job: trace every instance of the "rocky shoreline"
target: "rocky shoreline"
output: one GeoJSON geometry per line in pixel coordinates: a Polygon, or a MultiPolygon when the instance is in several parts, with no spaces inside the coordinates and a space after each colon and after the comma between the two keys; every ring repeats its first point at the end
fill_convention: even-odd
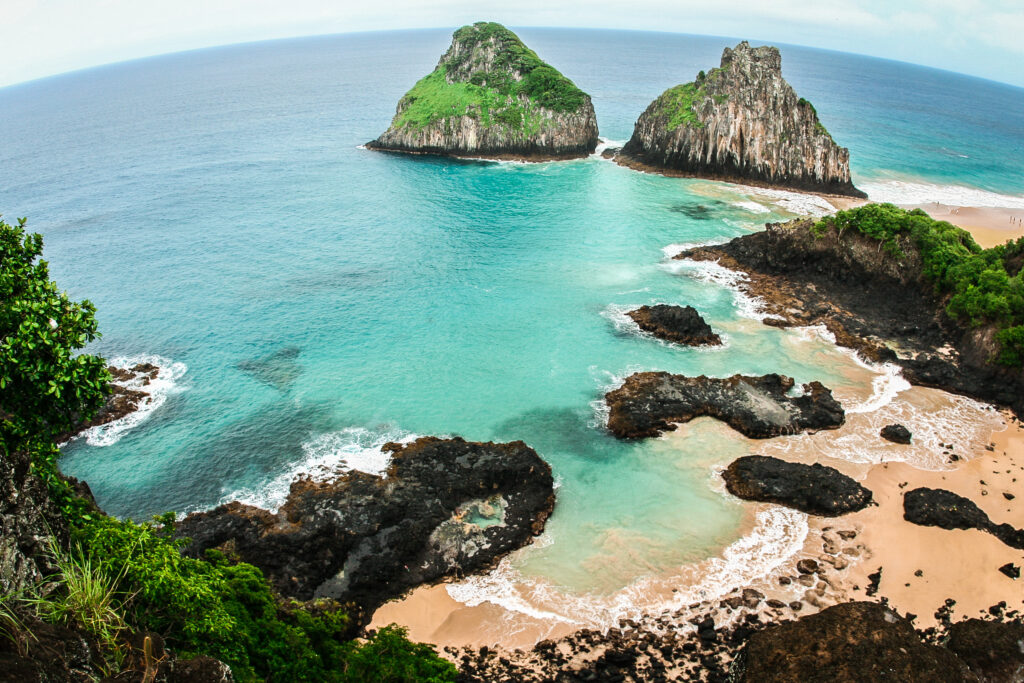
{"type": "Polygon", "coordinates": [[[762,301],[766,324],[781,327],[823,325],[834,335],[838,344],[855,350],[870,361],[895,363],[901,367],[905,378],[913,384],[943,389],[1009,407],[1019,415],[1024,414],[1024,372],[990,364],[995,349],[991,328],[966,328],[945,316],[945,302],[923,278],[920,257],[910,244],[902,244],[906,257],[897,260],[880,247],[879,242],[849,229],[841,234],[832,229],[817,237],[810,232],[813,221],[803,219],[784,224],[768,224],[764,231],[739,237],[726,244],[689,249],[674,258],[714,262],[747,276],[740,286],[745,293],[762,301]]]}
{"type": "Polygon", "coordinates": [[[176,535],[189,540],[184,552],[195,557],[214,547],[260,568],[282,595],[302,600],[329,597],[343,603],[355,603],[368,615],[383,602],[417,586],[486,570],[507,553],[528,543],[543,530],[555,500],[551,469],[533,450],[520,441],[502,444],[424,437],[409,444],[386,444],[382,449],[391,454],[391,462],[383,478],[354,470],[323,482],[302,478],[292,483],[287,500],[277,513],[232,501],[207,512],[193,513],[177,524],[176,535]]]}
{"type": "Polygon", "coordinates": [[[151,400],[150,394],[138,387],[146,387],[159,376],[160,367],[151,363],[139,363],[130,367],[122,368],[111,365],[107,369],[111,376],[110,387],[111,392],[105,403],[90,420],[80,422],[71,430],[56,436],[56,442],[63,443],[78,436],[91,428],[108,424],[134,413],[151,400]]]}

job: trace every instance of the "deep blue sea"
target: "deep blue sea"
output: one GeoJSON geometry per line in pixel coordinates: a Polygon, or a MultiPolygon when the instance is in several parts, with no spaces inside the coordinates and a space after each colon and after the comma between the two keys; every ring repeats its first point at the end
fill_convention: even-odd
{"type": "MultiPolygon", "coordinates": [[[[93,69],[0,89],[0,212],[43,234],[53,277],[75,297],[94,301],[103,337],[90,350],[113,359],[155,358],[164,368],[152,411],[66,445],[62,469],[89,482],[104,510],[137,519],[168,510],[191,511],[236,498],[271,507],[280,503],[291,479],[300,472],[343,465],[380,468],[379,444],[416,435],[461,435],[471,440],[525,440],[551,463],[559,483],[557,508],[544,541],[518,559],[517,571],[579,594],[614,592],[652,574],[713,556],[742,535],[743,507],[723,493],[712,468],[751,448],[728,429],[695,425],[687,438],[624,444],[605,434],[600,397],[623,376],[641,368],[714,375],[777,372],[826,383],[847,396],[870,395],[874,376],[817,337],[760,325],[752,303],[734,293],[728,272],[669,261],[672,245],[726,240],[774,221],[824,209],[816,198],[636,173],[598,158],[532,165],[401,157],[359,148],[386,128],[402,93],[434,66],[451,38],[447,30],[329,36],[206,49],[93,69]],[[684,349],[645,338],[621,314],[630,307],[652,302],[692,303],[728,341],[720,351],[684,349]]],[[[838,143],[850,147],[854,180],[878,199],[1024,207],[1024,90],[956,74],[859,56],[782,45],[784,76],[811,102],[838,143]]],[[[663,90],[715,65],[731,39],[637,32],[523,29],[520,37],[592,96],[603,138],[626,141],[638,114],[663,90]]]]}

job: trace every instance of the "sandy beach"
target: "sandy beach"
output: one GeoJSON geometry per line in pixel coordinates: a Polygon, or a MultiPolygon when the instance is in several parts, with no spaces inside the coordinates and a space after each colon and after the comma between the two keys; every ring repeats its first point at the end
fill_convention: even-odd
{"type": "MultiPolygon", "coordinates": [[[[1024,551],[1016,550],[986,532],[917,526],[903,519],[903,493],[918,487],[943,488],[971,499],[996,522],[1024,528],[1024,428],[1012,415],[936,389],[905,387],[881,410],[850,412],[846,424],[838,430],[747,443],[748,451],[806,463],[821,462],[852,476],[873,492],[876,505],[840,518],[807,517],[802,547],[776,568],[741,585],[722,586],[709,599],[679,609],[648,615],[673,628],[689,629],[688,618],[717,609],[716,621],[727,622],[747,609],[771,619],[795,618],[842,601],[887,599],[898,611],[915,615],[918,628],[935,624],[936,610],[952,599],[954,620],[978,615],[1004,600],[1008,610],[1024,610],[1024,580],[1015,580],[998,571],[1004,564],[1024,565],[1024,551]],[[891,422],[904,422],[916,434],[910,446],[889,443],[878,435],[880,427],[891,422]],[[723,599],[748,587],[764,595],[759,605],[736,610],[723,599]],[[797,569],[800,560],[815,560],[819,570],[809,573],[797,569]],[[881,568],[881,578],[869,595],[872,576],[881,568]]],[[[528,649],[542,639],[556,639],[588,625],[548,618],[539,599],[534,614],[510,610],[487,601],[471,607],[452,599],[445,584],[421,588],[378,609],[370,628],[394,622],[408,627],[412,638],[445,646],[499,646],[508,650],[528,649]]],[[[708,563],[701,563],[643,583],[645,604],[672,604],[675,591],[692,592],[693,586],[707,581],[708,563]]],[[[995,225],[1007,214],[1000,208],[953,212],[982,244],[992,244],[993,235],[1017,236],[995,225]],[[989,221],[977,226],[979,216],[989,221]]],[[[876,372],[852,362],[846,372],[859,388],[841,399],[848,407],[871,400],[876,372]]],[[[693,429],[729,429],[704,418],[663,437],[670,442],[686,439],[693,429]]],[[[746,516],[739,534],[750,535],[758,515],[777,506],[744,502],[746,516]]],[[[947,218],[931,205],[936,217],[947,218]]]]}

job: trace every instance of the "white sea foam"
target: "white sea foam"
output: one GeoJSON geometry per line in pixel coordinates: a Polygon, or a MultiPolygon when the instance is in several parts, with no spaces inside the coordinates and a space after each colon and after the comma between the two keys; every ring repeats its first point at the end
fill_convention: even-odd
{"type": "Polygon", "coordinates": [[[924,204],[936,202],[948,205],[978,207],[998,207],[1024,209],[1024,196],[1000,194],[980,189],[957,185],[943,185],[896,180],[857,183],[859,187],[867,193],[872,201],[899,204],[924,204]]]}
{"type": "Polygon", "coordinates": [[[835,212],[835,207],[821,196],[793,191],[740,185],[723,184],[723,188],[732,193],[744,197],[744,199],[736,200],[729,203],[756,213],[767,213],[771,211],[770,204],[787,213],[804,216],[818,217],[835,212]]]}
{"type": "Polygon", "coordinates": [[[761,214],[770,213],[771,209],[759,203],[752,201],[741,201],[732,203],[735,206],[756,214],[761,214]]]}
{"type": "Polygon", "coordinates": [[[273,511],[277,510],[286,500],[292,482],[300,476],[307,476],[313,480],[324,481],[349,471],[356,470],[379,476],[383,476],[390,462],[390,455],[382,451],[380,447],[389,442],[408,443],[416,439],[416,435],[393,428],[372,430],[361,427],[350,427],[339,431],[322,434],[302,444],[303,458],[287,467],[271,481],[254,489],[245,488],[225,493],[220,502],[238,501],[273,511]]]}
{"type": "Polygon", "coordinates": [[[598,140],[598,144],[595,150],[591,155],[591,157],[595,157],[602,158],[601,154],[609,148],[620,148],[625,145],[625,141],[620,141],[610,140],[599,136],[598,140]]]}
{"type": "Polygon", "coordinates": [[[717,238],[696,242],[676,243],[667,245],[661,249],[666,259],[674,259],[674,257],[683,252],[692,249],[702,247],[712,246],[726,243],[730,241],[730,238],[717,238]]]}
{"type": "Polygon", "coordinates": [[[721,555],[698,564],[679,567],[677,571],[641,579],[611,595],[567,594],[542,579],[524,576],[515,566],[521,554],[533,552],[537,546],[525,548],[503,559],[492,572],[447,585],[446,590],[453,599],[470,606],[491,603],[538,619],[553,620],[606,631],[625,619],[642,620],[645,616],[685,609],[690,603],[716,600],[737,588],[742,588],[765,579],[795,556],[802,548],[808,532],[807,515],[794,510],[773,506],[758,511],[752,531],[725,548],[721,555]],[[665,586],[677,587],[675,592],[667,593],[665,586]]]}
{"type": "Polygon", "coordinates": [[[150,396],[141,402],[137,410],[117,420],[88,429],[82,434],[90,446],[109,446],[118,442],[126,433],[146,420],[150,415],[164,404],[170,395],[185,390],[177,384],[187,371],[185,363],[175,362],[156,355],[139,355],[141,356],[121,357],[110,359],[109,363],[120,368],[129,368],[141,363],[147,363],[158,366],[160,370],[156,378],[144,385],[144,377],[123,384],[127,388],[146,392],[150,396]]]}
{"type": "Polygon", "coordinates": [[[748,278],[746,274],[726,268],[715,261],[699,261],[688,259],[674,260],[661,264],[665,269],[675,274],[684,275],[700,281],[715,284],[729,289],[732,294],[737,314],[743,317],[759,321],[763,321],[767,316],[764,310],[764,303],[760,298],[750,296],[744,292],[741,286],[748,278]]]}

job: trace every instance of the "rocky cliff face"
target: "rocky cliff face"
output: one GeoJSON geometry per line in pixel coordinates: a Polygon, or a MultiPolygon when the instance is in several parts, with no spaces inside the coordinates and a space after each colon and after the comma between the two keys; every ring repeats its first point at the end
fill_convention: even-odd
{"type": "Polygon", "coordinates": [[[745,40],[733,49],[725,48],[720,67],[705,75],[702,71],[694,82],[672,87],[655,100],[639,118],[632,136],[617,159],[622,163],[677,174],[765,184],[803,190],[866,197],[851,184],[848,150],[837,145],[821,123],[812,104],[797,95],[781,74],[781,55],[776,47],[752,48],[745,40]]]}
{"type": "Polygon", "coordinates": [[[366,144],[371,149],[417,153],[540,160],[586,156],[596,148],[598,137],[596,118],[590,97],[554,68],[544,62],[513,33],[499,24],[482,22],[456,30],[451,45],[431,74],[422,79],[400,100],[390,127],[378,139],[366,144]]]}

